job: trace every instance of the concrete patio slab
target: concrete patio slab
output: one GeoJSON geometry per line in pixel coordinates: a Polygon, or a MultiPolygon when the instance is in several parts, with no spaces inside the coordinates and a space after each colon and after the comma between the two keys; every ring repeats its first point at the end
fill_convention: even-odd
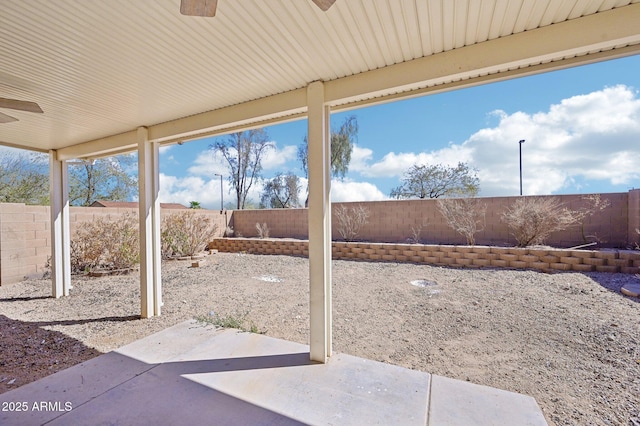
{"type": "Polygon", "coordinates": [[[545,426],[547,423],[534,398],[524,395],[444,377],[432,375],[431,398],[429,406],[429,424],[443,426],[472,425],[493,425],[497,426],[510,425],[518,425],[545,426]]]}
{"type": "Polygon", "coordinates": [[[297,425],[389,425],[466,425],[504,424],[517,425],[547,425],[534,398],[342,354],[335,354],[326,365],[309,361],[309,346],[256,334],[240,333],[234,330],[216,330],[188,321],[86,362],[1,395],[0,402],[4,405],[22,403],[23,411],[0,411],[0,425],[136,424],[297,425]]]}

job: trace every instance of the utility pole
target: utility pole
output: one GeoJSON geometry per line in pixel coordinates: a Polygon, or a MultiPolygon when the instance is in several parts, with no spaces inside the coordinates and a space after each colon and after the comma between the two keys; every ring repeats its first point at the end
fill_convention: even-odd
{"type": "Polygon", "coordinates": [[[223,209],[224,211],[223,205],[224,207],[223,196],[223,178],[222,174],[217,174],[216,172],[215,176],[219,176],[220,178],[220,184],[221,202],[220,212],[222,215],[223,209]]]}
{"type": "Polygon", "coordinates": [[[524,195],[523,194],[522,183],[522,144],[526,141],[524,140],[520,140],[519,143],[519,159],[520,179],[520,196],[524,195]]]}

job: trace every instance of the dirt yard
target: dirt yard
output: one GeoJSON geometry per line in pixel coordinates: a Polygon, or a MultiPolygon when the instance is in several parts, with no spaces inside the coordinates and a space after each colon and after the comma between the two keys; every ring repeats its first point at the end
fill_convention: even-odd
{"type": "MultiPolygon", "coordinates": [[[[411,264],[333,261],[334,350],[374,360],[531,395],[538,401],[550,425],[640,425],[640,300],[622,296],[618,291],[625,282],[639,280],[631,275],[596,273],[562,273],[550,274],[528,271],[473,269],[453,269],[411,264]]],[[[308,344],[308,260],[303,258],[220,253],[207,257],[200,268],[190,268],[191,262],[175,261],[163,264],[164,305],[162,316],[139,320],[139,281],[137,275],[94,278],[74,277],[71,297],[50,299],[51,280],[32,280],[0,287],[0,394],[195,316],[216,314],[245,317],[270,336],[308,344]]]]}

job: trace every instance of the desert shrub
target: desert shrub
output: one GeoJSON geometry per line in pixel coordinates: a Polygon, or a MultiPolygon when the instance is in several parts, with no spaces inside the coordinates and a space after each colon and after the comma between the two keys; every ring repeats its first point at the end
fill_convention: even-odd
{"type": "Polygon", "coordinates": [[[458,199],[439,199],[437,200],[439,210],[444,217],[448,225],[458,233],[465,237],[468,245],[475,245],[475,234],[483,230],[485,226],[485,222],[486,204],[475,198],[460,198],[458,199]]]}
{"type": "Polygon", "coordinates": [[[363,226],[367,224],[370,213],[368,209],[362,206],[348,208],[343,205],[336,209],[336,216],[338,223],[337,229],[339,233],[345,241],[354,241],[363,226]]]}
{"type": "Polygon", "coordinates": [[[547,237],[555,232],[564,230],[578,223],[583,217],[579,212],[568,209],[555,197],[527,197],[517,199],[502,215],[502,219],[510,229],[517,242],[518,247],[543,244],[547,237]]]}
{"type": "Polygon", "coordinates": [[[590,194],[582,197],[586,205],[580,209],[576,210],[577,220],[580,224],[580,229],[583,242],[587,243],[587,238],[592,238],[598,243],[600,240],[597,235],[587,235],[585,229],[585,219],[605,209],[611,205],[610,201],[606,199],[602,199],[600,194],[590,194]]]}
{"type": "Polygon", "coordinates": [[[71,240],[70,244],[71,272],[76,273],[86,272],[100,268],[109,269],[129,269],[139,263],[139,232],[137,216],[128,212],[114,219],[110,216],[106,218],[98,218],[91,222],[87,222],[78,227],[71,240]]]}
{"type": "Polygon", "coordinates": [[[410,236],[407,238],[407,242],[411,244],[420,244],[422,240],[421,237],[421,233],[423,229],[425,226],[425,224],[422,224],[418,225],[414,225],[410,226],[410,236]]]}
{"type": "Polygon", "coordinates": [[[100,261],[103,251],[101,247],[102,240],[99,233],[91,235],[88,230],[91,225],[81,228],[70,241],[70,261],[71,273],[76,274],[86,272],[97,269],[100,264],[100,261]]]}
{"type": "Polygon", "coordinates": [[[139,226],[137,216],[130,214],[124,214],[122,218],[110,224],[110,233],[112,238],[108,240],[105,245],[107,253],[107,264],[112,266],[115,269],[123,269],[130,268],[139,263],[139,226]]]}
{"type": "Polygon", "coordinates": [[[270,230],[268,227],[267,223],[257,223],[255,224],[258,236],[259,239],[269,238],[270,230]]]}
{"type": "Polygon", "coordinates": [[[206,245],[217,233],[218,228],[217,224],[213,223],[211,218],[191,210],[168,215],[163,218],[161,228],[161,249],[163,258],[168,258],[174,256],[192,256],[204,249],[206,245]]]}

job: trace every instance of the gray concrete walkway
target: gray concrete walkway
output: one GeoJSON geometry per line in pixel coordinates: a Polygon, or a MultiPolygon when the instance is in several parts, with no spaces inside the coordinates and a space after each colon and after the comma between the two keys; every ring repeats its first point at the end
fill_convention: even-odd
{"type": "Polygon", "coordinates": [[[232,330],[216,331],[188,321],[78,365],[1,395],[0,425],[267,425],[512,425],[547,425],[538,404],[531,397],[337,353],[324,365],[309,362],[309,346],[255,334],[242,333],[232,330]],[[24,411],[15,411],[18,403],[24,411]]]}

